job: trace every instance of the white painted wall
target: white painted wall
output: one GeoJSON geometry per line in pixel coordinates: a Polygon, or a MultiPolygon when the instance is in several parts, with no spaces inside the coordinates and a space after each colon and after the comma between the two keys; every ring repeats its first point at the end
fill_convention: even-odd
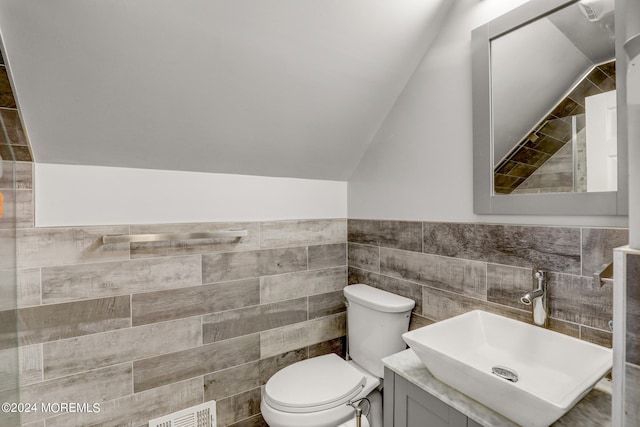
{"type": "Polygon", "coordinates": [[[576,83],[583,77],[593,64],[548,18],[538,20],[507,34],[497,38],[491,42],[492,100],[494,115],[493,129],[494,135],[494,156],[496,165],[567,95],[576,83]]]}
{"type": "Polygon", "coordinates": [[[502,0],[458,0],[440,32],[380,129],[349,182],[348,200],[349,218],[365,218],[534,224],[610,226],[627,226],[627,217],[596,217],[477,215],[473,214],[473,194],[471,52],[470,48],[471,30],[522,4],[524,0],[506,2],[502,0]]]}
{"type": "Polygon", "coordinates": [[[97,225],[171,223],[330,218],[345,218],[347,214],[347,183],[334,181],[187,172],[35,163],[35,219],[37,227],[97,225]]]}

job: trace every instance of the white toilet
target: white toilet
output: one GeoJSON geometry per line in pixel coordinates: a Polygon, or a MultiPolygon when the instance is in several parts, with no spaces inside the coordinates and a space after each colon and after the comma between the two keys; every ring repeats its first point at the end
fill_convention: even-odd
{"type": "Polygon", "coordinates": [[[344,287],[344,294],[347,300],[348,353],[351,360],[347,362],[335,354],[314,357],[291,365],[274,374],[266,384],[261,405],[262,416],[270,427],[339,427],[355,426],[353,409],[347,403],[366,397],[371,401],[371,408],[368,419],[362,418],[362,427],[382,427],[382,405],[380,392],[383,373],[382,358],[407,348],[401,336],[408,328],[411,311],[415,304],[413,300],[362,284],[356,284],[344,287]]]}

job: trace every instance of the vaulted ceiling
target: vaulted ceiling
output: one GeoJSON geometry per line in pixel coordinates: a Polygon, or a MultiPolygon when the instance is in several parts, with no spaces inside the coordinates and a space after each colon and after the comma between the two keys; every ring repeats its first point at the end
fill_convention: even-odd
{"type": "Polygon", "coordinates": [[[437,32],[451,0],[59,0],[0,0],[0,31],[18,102],[36,162],[97,165],[339,180],[348,179],[437,32]]]}

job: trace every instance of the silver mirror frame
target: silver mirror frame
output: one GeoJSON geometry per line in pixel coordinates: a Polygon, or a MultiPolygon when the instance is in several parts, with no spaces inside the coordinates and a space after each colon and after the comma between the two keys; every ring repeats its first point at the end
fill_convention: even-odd
{"type": "Polygon", "coordinates": [[[617,93],[618,133],[618,191],[612,192],[527,194],[517,195],[496,195],[493,190],[492,137],[490,42],[494,39],[577,1],[578,0],[537,0],[528,2],[472,31],[472,71],[473,103],[474,213],[479,214],[569,215],[620,216],[628,214],[628,195],[626,82],[627,58],[624,51],[624,25],[625,17],[621,15],[624,8],[620,5],[626,0],[616,0],[615,20],[616,46],[617,93]]]}

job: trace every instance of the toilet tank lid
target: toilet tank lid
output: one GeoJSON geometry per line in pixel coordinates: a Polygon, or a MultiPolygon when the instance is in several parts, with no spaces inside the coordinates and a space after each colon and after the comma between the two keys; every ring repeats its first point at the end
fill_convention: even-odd
{"type": "Polygon", "coordinates": [[[355,284],[344,287],[344,294],[347,300],[351,302],[355,302],[364,306],[383,312],[388,312],[395,313],[404,312],[412,310],[415,305],[415,301],[411,299],[385,291],[363,284],[355,284]]]}

